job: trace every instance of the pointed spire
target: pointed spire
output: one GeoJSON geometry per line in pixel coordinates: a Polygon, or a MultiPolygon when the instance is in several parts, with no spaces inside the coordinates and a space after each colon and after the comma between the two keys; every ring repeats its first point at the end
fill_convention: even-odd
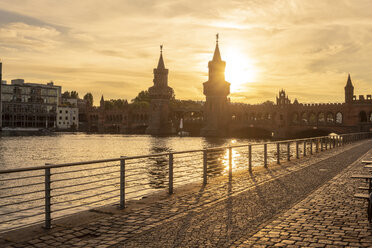
{"type": "Polygon", "coordinates": [[[165,69],[165,67],[162,54],[163,45],[160,45],[160,56],[158,64],[157,69],[165,69]]]}
{"type": "Polygon", "coordinates": [[[218,44],[219,35],[217,32],[216,37],[216,46],[213,57],[213,61],[221,61],[221,57],[218,44]]]}
{"type": "Polygon", "coordinates": [[[99,101],[104,102],[104,98],[102,93],[101,100],[99,101]]]}
{"type": "Polygon", "coordinates": [[[350,72],[348,75],[347,85],[345,86],[350,87],[350,86],[353,87],[350,75],[350,72]]]}

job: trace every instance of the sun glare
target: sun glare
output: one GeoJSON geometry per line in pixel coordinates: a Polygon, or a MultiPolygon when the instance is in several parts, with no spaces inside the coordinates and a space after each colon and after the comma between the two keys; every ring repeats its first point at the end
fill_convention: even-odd
{"type": "Polygon", "coordinates": [[[256,80],[257,71],[252,60],[243,53],[235,49],[229,49],[223,52],[224,58],[222,59],[226,61],[226,67],[225,76],[227,81],[231,83],[231,92],[236,92],[242,89],[246,85],[256,80]]]}

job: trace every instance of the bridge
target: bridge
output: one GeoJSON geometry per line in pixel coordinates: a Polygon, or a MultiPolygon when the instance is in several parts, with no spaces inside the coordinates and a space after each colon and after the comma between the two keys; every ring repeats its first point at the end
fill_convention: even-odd
{"type": "Polygon", "coordinates": [[[292,103],[285,91],[280,90],[275,102],[268,101],[262,104],[253,105],[240,103],[231,103],[228,98],[230,91],[230,83],[225,81],[225,70],[226,62],[222,61],[217,41],[213,59],[208,63],[209,71],[208,81],[203,84],[203,92],[206,98],[206,102],[200,102],[174,99],[173,89],[168,86],[168,71],[165,67],[161,51],[158,66],[154,71],[154,85],[149,90],[150,101],[143,104],[130,104],[126,101],[118,106],[108,104],[102,99],[99,107],[92,107],[88,112],[89,131],[129,133],[147,133],[155,135],[166,135],[176,133],[179,129],[179,124],[182,118],[184,129],[193,135],[214,136],[275,137],[273,138],[305,137],[335,133],[339,134],[355,132],[372,131],[372,94],[355,96],[353,83],[349,74],[345,88],[345,103],[317,103],[311,104],[299,103],[297,99],[292,103]]]}

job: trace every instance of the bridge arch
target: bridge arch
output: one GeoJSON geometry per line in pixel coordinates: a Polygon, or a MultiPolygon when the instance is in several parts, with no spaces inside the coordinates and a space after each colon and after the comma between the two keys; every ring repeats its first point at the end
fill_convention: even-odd
{"type": "Polygon", "coordinates": [[[301,115],[301,123],[306,124],[308,123],[308,114],[305,112],[304,111],[301,115]]]}
{"type": "Polygon", "coordinates": [[[297,112],[293,112],[295,113],[292,113],[292,117],[291,120],[292,124],[299,124],[299,116],[297,112]]]}
{"type": "Polygon", "coordinates": [[[367,115],[365,111],[360,111],[359,116],[359,121],[362,122],[367,122],[367,115]]]}
{"type": "Polygon", "coordinates": [[[342,124],[343,122],[343,114],[341,112],[337,112],[336,115],[335,120],[336,124],[342,124]]]}
{"type": "Polygon", "coordinates": [[[321,111],[318,115],[318,123],[324,124],[325,122],[325,114],[322,112],[321,111]]]}
{"type": "Polygon", "coordinates": [[[332,112],[328,112],[326,116],[326,122],[329,123],[334,123],[334,116],[332,112]]]}
{"type": "Polygon", "coordinates": [[[314,112],[310,112],[309,117],[309,123],[312,124],[317,124],[317,117],[315,113],[314,112]]]}

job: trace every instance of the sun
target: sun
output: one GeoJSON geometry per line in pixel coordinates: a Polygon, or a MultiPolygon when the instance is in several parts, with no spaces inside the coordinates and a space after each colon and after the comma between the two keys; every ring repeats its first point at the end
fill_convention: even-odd
{"type": "Polygon", "coordinates": [[[226,61],[226,65],[225,76],[227,81],[231,83],[231,92],[237,92],[241,90],[248,84],[255,81],[257,76],[257,70],[254,64],[254,61],[247,56],[242,52],[234,48],[230,48],[223,52],[224,56],[224,60],[226,61]]]}

